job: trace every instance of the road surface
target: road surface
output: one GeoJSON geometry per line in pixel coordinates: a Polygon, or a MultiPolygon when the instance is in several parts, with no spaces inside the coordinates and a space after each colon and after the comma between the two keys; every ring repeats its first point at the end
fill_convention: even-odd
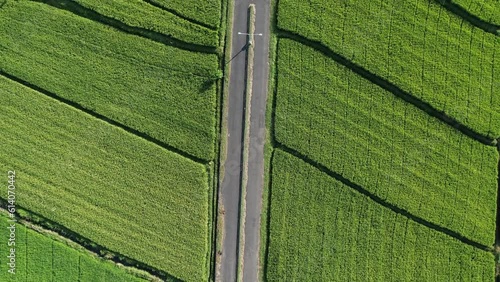
{"type": "Polygon", "coordinates": [[[265,139],[265,116],[268,74],[268,63],[270,7],[270,0],[235,0],[233,18],[231,74],[229,85],[228,117],[227,122],[228,133],[227,140],[227,155],[223,180],[220,194],[224,210],[224,225],[220,271],[217,281],[230,282],[236,281],[237,275],[239,236],[239,227],[242,155],[243,140],[244,103],[246,68],[246,49],[247,37],[243,35],[238,35],[238,32],[247,32],[248,5],[253,3],[256,7],[256,33],[263,33],[265,36],[256,36],[254,40],[254,48],[255,52],[253,90],[251,105],[251,118],[247,192],[246,199],[247,203],[245,233],[244,264],[244,281],[254,282],[258,281],[261,201],[264,166],[263,152],[265,139]]]}
{"type": "Polygon", "coordinates": [[[270,31],[270,0],[253,0],[256,10],[255,33],[263,33],[262,37],[256,36],[254,39],[254,64],[250,122],[250,140],[248,164],[248,177],[246,201],[245,236],[243,279],[244,282],[258,282],[260,239],[260,220],[262,204],[262,192],[264,172],[264,147],[266,136],[265,116],[269,73],[269,53],[270,31]]]}

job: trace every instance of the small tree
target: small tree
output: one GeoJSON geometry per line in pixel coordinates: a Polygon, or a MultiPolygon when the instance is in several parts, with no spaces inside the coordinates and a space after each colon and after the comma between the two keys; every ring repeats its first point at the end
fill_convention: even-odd
{"type": "Polygon", "coordinates": [[[214,72],[211,76],[211,80],[215,81],[223,78],[224,76],[223,71],[219,69],[218,70],[214,72]]]}

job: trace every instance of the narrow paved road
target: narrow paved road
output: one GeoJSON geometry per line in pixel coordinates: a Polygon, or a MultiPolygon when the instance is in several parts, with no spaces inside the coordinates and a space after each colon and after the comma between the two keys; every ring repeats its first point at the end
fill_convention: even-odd
{"type": "Polygon", "coordinates": [[[224,209],[223,219],[224,223],[221,261],[219,276],[216,281],[228,282],[232,282],[236,281],[237,275],[238,251],[239,239],[239,224],[240,208],[242,145],[243,139],[244,103],[245,80],[246,74],[246,37],[237,34],[237,31],[246,32],[247,28],[247,13],[248,1],[241,1],[235,0],[234,8],[231,63],[231,75],[229,85],[228,110],[227,125],[228,129],[227,144],[227,154],[221,192],[222,202],[224,209]]]}
{"type": "Polygon", "coordinates": [[[263,33],[262,37],[256,36],[254,47],[254,64],[251,109],[250,121],[250,143],[248,163],[248,177],[246,201],[245,236],[243,279],[244,282],[257,282],[259,270],[260,232],[260,220],[262,205],[262,192],[264,172],[264,147],[266,136],[265,116],[269,73],[269,52],[270,30],[270,0],[254,0],[250,2],[255,3],[256,11],[255,33],[263,33]]]}
{"type": "Polygon", "coordinates": [[[267,92],[269,35],[269,16],[270,4],[269,0],[235,0],[233,20],[231,75],[229,84],[227,154],[224,177],[220,194],[224,208],[224,224],[220,272],[217,281],[230,282],[236,281],[237,275],[239,236],[239,227],[241,179],[244,109],[244,98],[246,70],[246,47],[247,37],[237,33],[247,31],[248,6],[253,2],[256,6],[256,33],[264,33],[262,37],[255,37],[255,53],[252,103],[251,107],[250,144],[248,170],[246,225],[245,229],[244,270],[244,281],[258,282],[258,276],[261,200],[264,168],[263,151],[265,139],[265,113],[267,92]]]}

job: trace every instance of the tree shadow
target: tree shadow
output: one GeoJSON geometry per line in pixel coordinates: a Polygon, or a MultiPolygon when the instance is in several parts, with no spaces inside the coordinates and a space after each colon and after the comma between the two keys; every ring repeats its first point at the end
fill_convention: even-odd
{"type": "Polygon", "coordinates": [[[216,83],[218,79],[208,78],[207,79],[205,82],[203,82],[199,89],[200,93],[203,93],[207,91],[216,83]]]}

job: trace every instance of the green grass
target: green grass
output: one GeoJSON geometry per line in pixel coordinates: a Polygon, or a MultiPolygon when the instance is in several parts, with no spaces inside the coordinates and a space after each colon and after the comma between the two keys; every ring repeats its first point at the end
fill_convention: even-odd
{"type": "Polygon", "coordinates": [[[19,206],[41,215],[110,250],[144,263],[185,281],[207,280],[209,272],[206,261],[211,243],[208,238],[209,188],[206,167],[135,136],[46,96],[0,76],[0,110],[2,114],[0,121],[0,171],[16,170],[17,179],[17,199],[19,206]]]}
{"type": "Polygon", "coordinates": [[[450,0],[451,2],[459,5],[473,15],[489,23],[500,25],[500,0],[450,0]]]}
{"type": "Polygon", "coordinates": [[[205,0],[201,1],[197,0],[149,0],[152,2],[167,8],[174,10],[179,14],[187,18],[196,20],[204,23],[214,28],[218,28],[220,24],[221,12],[221,0],[205,0]]]}
{"type": "Polygon", "coordinates": [[[494,147],[484,145],[464,135],[357,75],[311,48],[287,39],[280,39],[278,47],[278,77],[275,133],[277,141],[320,163],[384,200],[420,217],[457,232],[468,238],[488,246],[493,245],[495,238],[495,227],[498,153],[494,147]]]}
{"type": "Polygon", "coordinates": [[[218,57],[214,54],[205,54],[181,50],[112,29],[106,26],[44,4],[25,1],[8,1],[0,10],[0,70],[36,85],[59,96],[77,103],[84,107],[137,130],[178,149],[199,158],[206,160],[214,159],[216,132],[216,84],[212,77],[218,67],[218,57]]]}
{"type": "Polygon", "coordinates": [[[102,15],[107,16],[120,21],[128,25],[135,27],[139,27],[164,34],[186,42],[207,46],[218,46],[218,35],[217,30],[207,28],[177,16],[174,14],[156,7],[142,0],[117,0],[111,1],[89,0],[71,0],[102,15]]]}
{"type": "MultiPolygon", "coordinates": [[[[6,248],[2,248],[2,262],[0,265],[0,281],[6,282],[11,281],[23,281],[43,282],[47,281],[60,282],[71,282],[75,281],[88,282],[95,282],[116,281],[125,282],[132,281],[139,282],[144,280],[127,273],[124,269],[120,268],[113,264],[97,258],[88,253],[74,249],[63,243],[50,238],[35,231],[27,228],[23,225],[16,223],[16,239],[14,248],[16,249],[16,274],[11,274],[8,272],[9,268],[5,259],[8,253],[6,248]]],[[[9,238],[10,232],[7,228],[11,224],[5,214],[0,214],[0,238],[9,238]]]]}
{"type": "Polygon", "coordinates": [[[493,138],[500,137],[500,90],[498,82],[500,78],[500,65],[498,61],[498,50],[500,50],[500,38],[472,26],[434,1],[417,0],[413,1],[398,0],[358,1],[315,0],[308,1],[293,0],[280,0],[278,7],[278,27],[301,35],[309,39],[320,42],[332,50],[373,73],[389,81],[481,134],[493,138]]]}
{"type": "Polygon", "coordinates": [[[376,203],[297,158],[278,149],[274,152],[272,176],[269,256],[267,270],[267,281],[398,281],[494,281],[494,258],[491,253],[479,250],[444,234],[421,225],[376,203]]]}

